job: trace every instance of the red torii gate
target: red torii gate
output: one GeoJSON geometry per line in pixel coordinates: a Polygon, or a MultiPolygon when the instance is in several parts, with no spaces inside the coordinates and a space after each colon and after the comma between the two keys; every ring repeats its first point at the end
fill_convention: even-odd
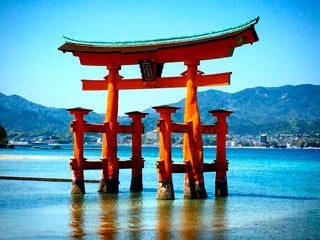
{"type": "Polygon", "coordinates": [[[225,85],[229,85],[231,72],[206,75],[197,68],[201,60],[206,60],[233,56],[234,48],[259,41],[254,26],[260,19],[256,18],[248,23],[226,30],[193,36],[145,41],[113,42],[97,42],[79,41],[65,37],[65,43],[58,49],[64,52],[70,52],[79,59],[82,65],[105,66],[110,73],[102,80],[82,80],[82,90],[108,90],[105,120],[103,124],[87,124],[82,118],[92,110],[77,108],[68,110],[76,116],[71,125],[75,140],[74,156],[71,160],[71,168],[73,172],[73,182],[72,193],[85,193],[83,171],[85,169],[102,169],[101,179],[98,192],[118,193],[119,168],[132,168],[133,172],[131,186],[131,191],[142,191],[142,175],[143,159],[141,155],[141,135],[143,131],[142,119],[146,114],[138,112],[127,113],[139,130],[131,126],[122,126],[117,123],[118,111],[118,90],[186,87],[184,123],[180,124],[171,123],[171,114],[175,112],[176,108],[165,106],[154,107],[160,115],[158,130],[160,134],[160,157],[157,167],[159,175],[158,192],[157,199],[174,199],[172,180],[171,176],[173,172],[185,172],[185,198],[206,198],[207,194],[204,185],[203,171],[216,171],[216,179],[215,192],[217,196],[228,196],[226,172],[228,168],[226,157],[226,142],[227,127],[226,118],[233,112],[222,110],[214,110],[209,112],[218,119],[215,125],[201,125],[197,99],[197,87],[225,85]],[[102,157],[100,162],[88,162],[83,156],[83,132],[103,132],[102,157]],[[132,133],[136,148],[132,148],[132,161],[122,162],[117,159],[117,133],[132,133]],[[211,164],[204,164],[203,159],[203,152],[202,137],[203,133],[217,134],[217,148],[216,161],[211,164]],[[184,164],[172,164],[171,155],[171,132],[179,132],[184,133],[183,150],[184,164]],[[188,69],[179,76],[171,77],[161,77],[163,65],[170,62],[184,62],[188,69]],[[143,79],[125,79],[118,74],[122,65],[134,65],[139,63],[143,79]]]}

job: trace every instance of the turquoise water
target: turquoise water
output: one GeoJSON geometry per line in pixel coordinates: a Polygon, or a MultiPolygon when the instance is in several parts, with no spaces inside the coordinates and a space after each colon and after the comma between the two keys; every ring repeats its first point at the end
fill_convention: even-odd
{"type": "MultiPolygon", "coordinates": [[[[170,201],[156,200],[157,180],[155,165],[158,158],[158,147],[143,147],[145,162],[143,173],[144,192],[140,193],[131,193],[129,189],[131,177],[130,170],[120,170],[120,193],[116,195],[101,195],[96,192],[97,183],[86,183],[86,194],[82,196],[70,195],[71,183],[9,180],[0,180],[0,239],[166,239],[320,239],[320,150],[306,149],[227,149],[229,164],[228,178],[229,194],[228,198],[214,198],[214,173],[205,173],[205,182],[208,198],[204,200],[188,200],[183,198],[183,174],[174,174],[173,179],[176,200],[170,201]]],[[[73,150],[45,150],[24,148],[0,149],[0,176],[17,176],[71,178],[68,162],[73,150]]],[[[131,147],[119,147],[119,159],[130,159],[131,147]]],[[[100,158],[100,150],[85,150],[85,156],[92,161],[100,158]]],[[[206,163],[215,159],[215,148],[206,148],[204,154],[206,163]]],[[[173,162],[182,162],[182,148],[173,148],[173,162]]],[[[85,171],[85,179],[99,179],[100,171],[85,171]]]]}

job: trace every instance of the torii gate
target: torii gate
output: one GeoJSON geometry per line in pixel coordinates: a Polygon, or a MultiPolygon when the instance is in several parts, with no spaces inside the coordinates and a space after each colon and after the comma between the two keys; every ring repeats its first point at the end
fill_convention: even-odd
{"type": "Polygon", "coordinates": [[[119,168],[132,168],[133,173],[131,191],[142,191],[142,182],[141,171],[142,163],[141,149],[134,151],[132,160],[139,159],[136,163],[125,164],[120,162],[117,157],[117,133],[129,132],[134,135],[136,144],[141,145],[141,140],[139,136],[143,131],[141,120],[146,114],[137,112],[128,113],[140,130],[134,133],[133,127],[120,126],[117,122],[118,112],[118,90],[186,87],[184,124],[172,124],[170,115],[175,112],[176,108],[165,106],[154,107],[160,115],[158,130],[160,134],[160,158],[158,164],[159,181],[157,199],[174,199],[172,179],[172,172],[185,172],[185,181],[184,194],[186,198],[206,198],[207,194],[204,184],[203,171],[216,171],[216,181],[215,192],[217,196],[228,196],[226,172],[228,168],[226,157],[226,139],[227,129],[226,118],[233,112],[221,110],[209,111],[213,116],[217,117],[217,124],[210,126],[201,125],[197,99],[197,87],[229,85],[231,72],[206,75],[197,68],[201,60],[207,60],[233,56],[234,48],[259,41],[254,26],[259,20],[259,17],[242,25],[221,31],[185,37],[143,41],[113,42],[92,42],[75,40],[65,37],[65,43],[58,49],[64,52],[70,52],[79,59],[82,65],[105,66],[109,73],[103,80],[82,80],[82,90],[108,90],[104,124],[87,124],[82,118],[92,110],[77,108],[68,110],[76,116],[72,124],[75,138],[74,156],[71,160],[71,168],[73,172],[73,184],[72,193],[85,193],[83,171],[85,169],[102,169],[100,185],[98,191],[109,193],[118,193],[119,168]],[[103,132],[102,156],[102,162],[88,163],[83,156],[83,132],[103,132]],[[203,152],[202,133],[217,133],[217,155],[214,165],[206,165],[203,161],[203,152]],[[184,133],[183,149],[184,165],[183,170],[179,164],[172,165],[171,154],[171,132],[179,132],[184,133]],[[179,76],[169,77],[160,77],[164,64],[171,62],[184,62],[188,69],[179,76]],[[136,65],[140,65],[142,79],[125,79],[118,74],[122,65],[136,65]]]}

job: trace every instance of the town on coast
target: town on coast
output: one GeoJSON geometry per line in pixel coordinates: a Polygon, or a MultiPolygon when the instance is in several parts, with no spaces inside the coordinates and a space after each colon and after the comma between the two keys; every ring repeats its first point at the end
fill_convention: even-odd
{"type": "MultiPolygon", "coordinates": [[[[266,134],[256,135],[233,135],[227,135],[226,147],[248,147],[271,148],[320,148],[320,136],[314,135],[314,136],[307,134],[284,134],[270,135],[266,134]]],[[[19,146],[23,146],[35,148],[60,149],[62,144],[72,144],[72,138],[69,143],[64,140],[61,141],[59,138],[42,136],[33,137],[13,138],[7,141],[9,147],[19,146]]],[[[142,135],[142,143],[146,146],[159,146],[159,133],[155,130],[153,131],[149,131],[142,135]]],[[[91,146],[93,145],[97,147],[102,144],[102,135],[98,134],[93,134],[85,136],[85,144],[91,146]]],[[[216,136],[208,135],[204,135],[202,139],[204,147],[216,147],[216,136]]],[[[132,140],[130,135],[121,134],[117,138],[117,144],[119,145],[130,146],[132,140]]],[[[178,147],[183,145],[183,134],[172,134],[172,147],[178,147]]]]}

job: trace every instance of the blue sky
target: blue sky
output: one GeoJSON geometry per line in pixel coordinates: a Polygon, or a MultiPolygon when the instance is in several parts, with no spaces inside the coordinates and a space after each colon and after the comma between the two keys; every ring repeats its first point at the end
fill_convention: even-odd
{"type": "MultiPolygon", "coordinates": [[[[260,20],[256,27],[260,41],[250,45],[246,45],[236,49],[232,58],[201,62],[199,69],[207,74],[232,71],[230,86],[199,88],[198,91],[213,89],[230,92],[235,92],[256,86],[275,87],[289,84],[294,85],[307,83],[320,84],[319,70],[320,54],[320,3],[316,1],[283,0],[239,1],[224,0],[180,1],[167,0],[157,1],[123,1],[119,0],[109,1],[51,1],[41,0],[27,1],[1,0],[0,5],[0,92],[8,95],[17,94],[29,100],[46,106],[64,108],[82,106],[100,113],[105,112],[106,91],[81,91],[81,79],[101,79],[108,73],[104,67],[95,67],[81,66],[78,59],[68,53],[64,54],[56,49],[64,43],[63,35],[80,40],[107,41],[143,40],[199,34],[237,26],[260,15],[260,20]]],[[[119,116],[128,111],[141,110],[157,105],[176,102],[185,97],[185,88],[156,90],[120,91],[119,116]]],[[[183,63],[165,64],[164,76],[177,76],[186,69],[183,63]]],[[[140,77],[138,66],[123,66],[119,74],[127,78],[140,77]]]]}

